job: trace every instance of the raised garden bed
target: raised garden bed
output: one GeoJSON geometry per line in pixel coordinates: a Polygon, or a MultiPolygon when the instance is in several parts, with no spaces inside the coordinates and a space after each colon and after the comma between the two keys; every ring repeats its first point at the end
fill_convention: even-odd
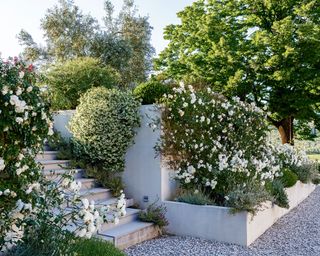
{"type": "Polygon", "coordinates": [[[304,184],[298,181],[293,187],[286,189],[291,207],[288,209],[278,207],[270,202],[266,202],[263,208],[254,216],[247,212],[241,212],[234,214],[230,214],[230,208],[217,206],[203,206],[171,201],[163,201],[167,209],[167,218],[169,222],[168,231],[171,234],[198,237],[206,239],[238,244],[244,246],[248,246],[252,243],[279,219],[295,207],[312,193],[316,187],[314,184],[304,184]]]}

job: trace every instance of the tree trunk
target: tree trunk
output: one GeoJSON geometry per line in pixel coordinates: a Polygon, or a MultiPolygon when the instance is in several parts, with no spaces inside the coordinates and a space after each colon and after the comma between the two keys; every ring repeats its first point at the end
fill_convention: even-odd
{"type": "Polygon", "coordinates": [[[294,118],[292,116],[281,120],[282,121],[277,122],[276,126],[280,134],[282,142],[282,144],[286,144],[287,143],[293,145],[294,145],[293,134],[293,122],[294,118]]]}

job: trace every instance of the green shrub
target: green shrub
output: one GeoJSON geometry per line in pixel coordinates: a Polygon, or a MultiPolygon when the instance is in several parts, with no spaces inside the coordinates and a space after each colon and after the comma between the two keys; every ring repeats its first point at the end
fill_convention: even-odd
{"type": "Polygon", "coordinates": [[[282,183],[286,188],[294,186],[298,180],[298,176],[295,173],[288,169],[284,169],[282,172],[283,174],[281,178],[280,179],[282,183]]]}
{"type": "Polygon", "coordinates": [[[100,173],[97,179],[105,185],[108,185],[107,181],[111,179],[118,173],[124,170],[124,158],[128,147],[132,144],[135,133],[135,127],[139,126],[140,120],[138,112],[140,104],[133,96],[131,92],[122,92],[114,89],[110,90],[102,87],[92,88],[81,97],[79,106],[77,107],[76,112],[70,122],[70,129],[73,134],[74,151],[79,159],[85,160],[87,164],[95,168],[100,173]]]}
{"type": "Polygon", "coordinates": [[[271,195],[273,196],[273,200],[275,204],[281,207],[285,208],[289,208],[289,202],[288,198],[284,185],[281,180],[280,180],[277,179],[272,182],[266,184],[266,187],[269,192],[270,190],[271,195]]]}
{"type": "Polygon", "coordinates": [[[151,104],[155,103],[165,94],[169,94],[172,90],[170,86],[162,83],[158,81],[150,80],[150,81],[143,83],[142,83],[135,88],[133,92],[136,97],[142,100],[142,104],[151,104]]]}
{"type": "Polygon", "coordinates": [[[179,181],[180,188],[187,190],[194,190],[199,189],[205,192],[217,205],[234,207],[238,209],[247,209],[252,212],[255,208],[254,202],[259,203],[268,199],[267,193],[263,193],[264,183],[269,180],[273,180],[277,175],[281,175],[280,164],[274,156],[274,149],[267,141],[268,128],[263,111],[253,104],[244,103],[238,98],[227,99],[223,95],[215,93],[208,88],[181,85],[173,89],[173,93],[163,98],[162,125],[161,142],[159,146],[162,156],[169,158],[168,164],[175,171],[174,178],[179,181]],[[225,198],[229,195],[233,196],[228,203],[225,198]],[[254,198],[255,192],[258,197],[254,198]],[[241,200],[236,203],[236,199],[241,200]]]}
{"type": "Polygon", "coordinates": [[[60,160],[70,159],[70,161],[73,157],[72,147],[71,143],[63,138],[59,132],[55,131],[53,135],[48,137],[47,142],[47,144],[51,150],[53,150],[58,151],[57,155],[57,159],[60,160]]]}
{"type": "Polygon", "coordinates": [[[257,214],[255,213],[262,208],[263,203],[267,200],[273,200],[270,194],[265,188],[260,186],[260,184],[255,182],[252,182],[245,185],[247,186],[237,185],[235,189],[229,193],[226,197],[226,206],[232,207],[231,213],[235,213],[241,211],[247,211],[253,214],[257,214]]]}
{"type": "Polygon", "coordinates": [[[156,225],[161,229],[162,229],[169,224],[165,216],[167,210],[165,206],[157,204],[157,202],[154,202],[154,203],[148,206],[147,209],[144,210],[139,213],[139,218],[141,221],[154,223],[156,225]]]}
{"type": "Polygon", "coordinates": [[[318,173],[318,168],[317,163],[316,163],[312,161],[307,161],[309,162],[305,162],[298,166],[294,166],[292,169],[293,172],[297,175],[299,180],[303,183],[308,183],[314,181],[312,180],[316,180],[319,174],[318,173]]]}
{"type": "Polygon", "coordinates": [[[176,201],[181,202],[198,205],[212,205],[213,203],[212,199],[206,194],[201,191],[196,191],[198,192],[192,191],[184,191],[178,195],[175,200],[176,201]]]}
{"type": "Polygon", "coordinates": [[[79,99],[81,95],[91,88],[100,86],[108,88],[111,88],[116,86],[120,77],[115,70],[107,66],[103,66],[98,59],[88,57],[84,57],[66,61],[66,62],[54,64],[46,74],[46,82],[49,88],[49,96],[51,100],[52,108],[54,110],[71,109],[75,109],[79,102],[79,99]]]}
{"type": "Polygon", "coordinates": [[[116,248],[110,243],[102,240],[94,239],[77,239],[75,243],[72,247],[73,252],[76,253],[76,256],[123,256],[126,255],[116,248]]]}

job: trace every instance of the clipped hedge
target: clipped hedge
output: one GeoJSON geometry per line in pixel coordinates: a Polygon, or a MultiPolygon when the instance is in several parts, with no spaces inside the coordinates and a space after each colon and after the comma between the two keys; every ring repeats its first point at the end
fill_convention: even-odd
{"type": "Polygon", "coordinates": [[[135,133],[135,127],[139,126],[140,122],[140,118],[138,112],[140,104],[133,96],[131,92],[127,92],[119,91],[114,89],[110,90],[103,87],[99,87],[91,89],[82,96],[75,114],[70,122],[70,129],[74,137],[74,146],[79,158],[85,161],[96,168],[99,173],[99,177],[95,177],[106,185],[108,179],[115,174],[124,170],[124,160],[127,149],[132,144],[135,133]]]}
{"type": "Polygon", "coordinates": [[[155,103],[165,94],[172,92],[172,88],[168,85],[162,83],[158,81],[150,80],[150,81],[143,83],[142,83],[135,88],[133,92],[136,97],[142,101],[142,104],[151,104],[155,103]]]}

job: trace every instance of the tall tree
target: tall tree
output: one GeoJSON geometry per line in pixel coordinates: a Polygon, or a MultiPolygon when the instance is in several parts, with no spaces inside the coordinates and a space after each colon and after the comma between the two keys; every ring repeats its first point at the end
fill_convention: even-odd
{"type": "Polygon", "coordinates": [[[320,127],[320,5],[319,1],[312,0],[199,0],[178,14],[182,24],[168,26],[165,31],[165,38],[171,42],[155,62],[156,68],[168,77],[178,80],[182,79],[201,82],[211,85],[214,89],[228,96],[238,95],[242,100],[253,101],[259,106],[267,109],[269,121],[278,128],[283,143],[293,143],[293,123],[295,119],[301,122],[315,121],[317,126],[320,127]]]}
{"type": "Polygon", "coordinates": [[[89,15],[84,15],[74,3],[73,0],[59,0],[59,5],[56,5],[52,8],[47,10],[45,17],[41,21],[41,28],[44,32],[44,38],[47,46],[43,47],[38,46],[33,40],[30,34],[23,30],[22,30],[18,36],[21,44],[25,46],[24,56],[28,59],[34,60],[41,59],[51,61],[62,61],[78,57],[88,56],[90,52],[91,43],[94,39],[95,35],[99,28],[97,21],[89,15]]]}
{"type": "Polygon", "coordinates": [[[149,23],[148,18],[149,17],[137,15],[138,11],[134,3],[134,0],[124,0],[123,5],[118,17],[114,18],[114,8],[110,0],[105,1],[105,7],[106,15],[104,19],[105,25],[109,34],[118,36],[130,45],[131,55],[127,63],[127,67],[123,66],[122,74],[124,75],[123,79],[127,82],[134,82],[139,83],[145,81],[152,67],[152,58],[154,54],[154,49],[151,44],[151,34],[152,28],[149,23]]]}
{"type": "Polygon", "coordinates": [[[126,87],[145,81],[147,76],[151,69],[152,58],[154,50],[150,42],[152,28],[148,21],[148,17],[140,16],[133,0],[124,0],[122,9],[117,17],[114,17],[114,8],[111,1],[106,0],[105,5],[104,29],[102,28],[94,18],[89,15],[83,14],[81,10],[74,4],[73,0],[59,0],[59,4],[47,10],[45,17],[41,21],[41,28],[44,32],[45,46],[38,45],[29,33],[23,30],[19,34],[18,38],[21,44],[25,46],[23,55],[27,60],[36,61],[41,61],[49,63],[62,62],[67,60],[86,56],[100,58],[101,62],[114,68],[121,74],[121,86],[126,87]]]}

